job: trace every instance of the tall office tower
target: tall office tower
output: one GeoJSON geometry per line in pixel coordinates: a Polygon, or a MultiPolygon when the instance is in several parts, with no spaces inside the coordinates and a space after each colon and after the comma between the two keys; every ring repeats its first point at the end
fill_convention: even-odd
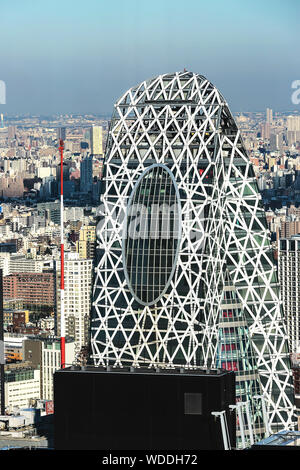
{"type": "Polygon", "coordinates": [[[8,126],[8,139],[11,140],[15,139],[16,137],[16,127],[14,126],[8,126]]]}
{"type": "Polygon", "coordinates": [[[4,366],[5,362],[4,345],[4,327],[3,304],[3,272],[0,268],[0,411],[1,415],[5,415],[5,379],[4,366]]]}
{"type": "Polygon", "coordinates": [[[267,123],[272,124],[273,122],[273,113],[272,109],[268,108],[266,110],[266,119],[267,123]]]}
{"type": "Polygon", "coordinates": [[[61,139],[64,141],[66,140],[66,128],[64,127],[59,127],[57,130],[57,136],[58,144],[61,139]]]}
{"type": "Polygon", "coordinates": [[[286,324],[290,349],[292,353],[300,352],[300,235],[294,236],[290,239],[279,239],[278,256],[279,276],[281,289],[281,293],[286,324]]]}
{"type": "Polygon", "coordinates": [[[91,154],[94,156],[102,156],[103,154],[103,142],[102,127],[100,126],[92,126],[90,129],[90,142],[91,154]]]}
{"type": "Polygon", "coordinates": [[[262,139],[269,139],[270,137],[270,123],[266,122],[266,123],[261,124],[261,133],[262,139]]]}
{"type": "MultiPolygon", "coordinates": [[[[92,278],[92,267],[93,261],[88,259],[79,259],[79,253],[65,253],[64,270],[65,277],[64,282],[64,303],[65,323],[66,337],[73,338],[75,342],[75,354],[78,355],[83,347],[87,347],[89,340],[89,324],[91,304],[92,278]]],[[[56,335],[60,337],[60,261],[56,261],[56,335]]]]}
{"type": "Polygon", "coordinates": [[[287,117],[287,136],[288,144],[291,145],[295,144],[295,143],[300,141],[300,116],[297,115],[295,116],[292,115],[287,117]]]}
{"type": "Polygon", "coordinates": [[[85,157],[80,163],[80,191],[83,192],[90,192],[92,191],[93,179],[93,156],[92,155],[85,157]]]}
{"type": "Polygon", "coordinates": [[[255,438],[260,439],[265,433],[265,415],[272,430],[294,425],[294,399],[287,338],[279,296],[279,287],[266,219],[252,165],[248,157],[238,129],[226,102],[217,89],[203,76],[185,71],[150,79],[129,90],[117,101],[111,122],[105,159],[102,191],[97,232],[98,239],[91,325],[91,356],[95,365],[198,368],[220,367],[236,371],[237,398],[249,401],[255,438]],[[264,402],[260,397],[265,397],[267,411],[264,415],[264,402]]]}

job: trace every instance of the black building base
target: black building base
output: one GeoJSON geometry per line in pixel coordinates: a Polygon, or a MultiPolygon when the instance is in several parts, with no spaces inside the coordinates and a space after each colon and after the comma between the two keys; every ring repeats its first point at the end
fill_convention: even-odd
{"type": "Polygon", "coordinates": [[[235,404],[235,373],[218,371],[211,372],[199,371],[139,369],[107,369],[89,367],[78,369],[71,367],[54,373],[54,450],[224,450],[224,446],[220,418],[213,416],[212,412],[225,410],[232,447],[235,447],[235,413],[229,411],[229,404],[235,404]]]}

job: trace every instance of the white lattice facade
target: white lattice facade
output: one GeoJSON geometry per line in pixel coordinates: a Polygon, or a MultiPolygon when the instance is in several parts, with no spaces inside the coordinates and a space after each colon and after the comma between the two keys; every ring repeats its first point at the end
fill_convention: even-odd
{"type": "MultiPolygon", "coordinates": [[[[293,421],[293,392],[286,334],[279,297],[279,288],[264,211],[260,198],[255,177],[238,129],[224,99],[216,88],[202,75],[185,72],[158,76],[127,91],[116,103],[107,143],[98,235],[98,254],[95,271],[93,313],[91,325],[92,357],[95,365],[164,367],[209,368],[221,367],[236,371],[240,396],[250,401],[256,437],[264,434],[260,408],[255,403],[254,395],[265,395],[269,421],[275,430],[290,427],[293,421]],[[132,242],[128,241],[128,207],[134,202],[143,203],[147,209],[154,200],[160,202],[171,201],[176,207],[179,235],[176,242],[149,241],[132,242]]],[[[139,225],[149,216],[147,210],[139,225]]]]}

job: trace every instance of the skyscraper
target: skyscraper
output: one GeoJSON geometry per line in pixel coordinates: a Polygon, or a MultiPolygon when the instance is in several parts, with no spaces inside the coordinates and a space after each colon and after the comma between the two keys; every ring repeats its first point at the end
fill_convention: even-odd
{"type": "Polygon", "coordinates": [[[66,128],[64,127],[61,127],[57,128],[57,139],[59,144],[59,142],[61,138],[64,142],[66,139],[66,128]]]}
{"type": "Polygon", "coordinates": [[[93,179],[93,156],[91,155],[87,155],[80,163],[80,191],[83,192],[90,192],[92,191],[93,179]]]}
{"type": "Polygon", "coordinates": [[[156,77],[128,90],[117,102],[110,126],[104,167],[103,186],[97,233],[98,239],[91,332],[92,357],[95,365],[199,368],[223,368],[236,371],[237,399],[249,401],[255,437],[260,439],[265,433],[262,408],[257,397],[265,396],[268,420],[273,429],[291,426],[293,421],[293,390],[286,333],[279,296],[279,287],[264,210],[261,202],[253,169],[237,127],[226,102],[217,89],[203,76],[186,71],[156,77]]]}
{"type": "Polygon", "coordinates": [[[291,352],[295,353],[300,351],[300,325],[299,321],[300,311],[300,235],[294,236],[290,239],[280,239],[278,242],[278,256],[279,274],[281,290],[289,343],[291,352]]]}
{"type": "Polygon", "coordinates": [[[1,415],[5,415],[5,381],[4,366],[5,362],[4,347],[4,332],[3,301],[3,271],[4,270],[0,269],[0,411],[1,415]]]}
{"type": "Polygon", "coordinates": [[[273,110],[269,108],[267,108],[266,113],[266,119],[267,123],[272,124],[273,122],[273,110]]]}
{"type": "MultiPolygon", "coordinates": [[[[75,354],[78,355],[83,347],[87,346],[89,339],[89,318],[91,306],[92,269],[92,260],[84,259],[80,259],[78,253],[73,253],[69,252],[65,253],[64,268],[65,277],[64,286],[64,308],[66,337],[73,338],[75,342],[75,354]]],[[[59,281],[60,283],[60,262],[56,260],[56,277],[57,287],[56,310],[56,335],[60,336],[60,324],[61,314],[59,281]]]]}
{"type": "Polygon", "coordinates": [[[102,139],[103,141],[102,131],[102,127],[100,126],[92,126],[90,129],[90,141],[91,155],[96,156],[102,156],[103,154],[103,146],[102,139]]]}

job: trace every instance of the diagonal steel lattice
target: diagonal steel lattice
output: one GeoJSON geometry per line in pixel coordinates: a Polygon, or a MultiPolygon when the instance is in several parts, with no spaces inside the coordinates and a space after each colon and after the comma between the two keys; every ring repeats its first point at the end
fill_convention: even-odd
{"type": "MultiPolygon", "coordinates": [[[[264,431],[260,408],[254,404],[254,393],[265,397],[270,428],[276,430],[294,426],[294,398],[287,340],[279,294],[279,285],[264,212],[253,169],[246,152],[241,136],[226,102],[218,90],[204,76],[184,71],[158,76],[130,89],[117,101],[111,122],[106,150],[99,222],[91,327],[91,355],[94,365],[165,367],[207,368],[228,367],[236,373],[240,399],[249,400],[252,410],[255,438],[263,437],[264,431]],[[176,264],[168,283],[154,303],[140,302],[129,279],[125,246],[129,247],[124,226],[128,217],[129,198],[137,199],[137,182],[147,174],[150,166],[166,168],[172,175],[178,196],[181,221],[178,251],[172,262],[176,264]],[[227,297],[226,291],[234,293],[234,299],[227,297]],[[247,345],[238,344],[247,336],[247,345]],[[231,345],[235,342],[237,354],[231,345]],[[228,326],[224,323],[231,316],[228,326]]],[[[162,175],[162,170],[151,173],[162,175]]],[[[147,289],[147,280],[142,287],[147,289]]]]}

